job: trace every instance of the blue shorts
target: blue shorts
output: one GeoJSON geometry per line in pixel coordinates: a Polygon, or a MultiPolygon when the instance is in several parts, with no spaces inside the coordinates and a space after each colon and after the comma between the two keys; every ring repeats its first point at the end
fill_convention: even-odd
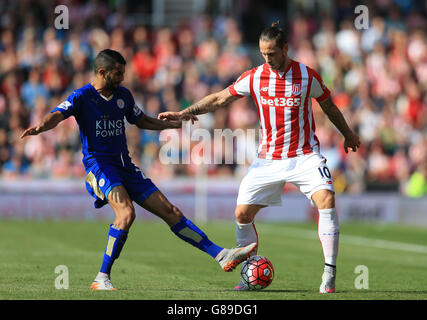
{"type": "Polygon", "coordinates": [[[132,163],[128,163],[124,165],[121,163],[103,163],[96,161],[86,168],[87,175],[86,178],[86,187],[89,193],[96,199],[94,203],[94,208],[100,208],[108,203],[108,194],[116,185],[123,185],[128,193],[131,199],[139,204],[141,204],[153,193],[158,190],[158,189],[150,179],[145,177],[145,176],[139,168],[132,163]]]}

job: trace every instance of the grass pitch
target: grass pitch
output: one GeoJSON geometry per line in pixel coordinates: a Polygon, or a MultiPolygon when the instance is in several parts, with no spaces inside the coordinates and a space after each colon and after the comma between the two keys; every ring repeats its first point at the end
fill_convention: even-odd
{"type": "MultiPolygon", "coordinates": [[[[350,300],[427,299],[427,279],[425,275],[427,263],[427,230],[413,227],[364,224],[342,224],[336,288],[336,294],[322,295],[318,293],[323,266],[323,258],[315,224],[280,224],[256,223],[260,240],[258,252],[271,260],[275,268],[275,277],[272,284],[265,290],[257,292],[234,292],[232,289],[239,279],[239,269],[230,273],[223,272],[217,263],[206,254],[198,250],[176,237],[163,222],[136,220],[130,231],[128,240],[112,271],[112,282],[120,290],[113,292],[93,292],[88,288],[99,269],[106,243],[109,222],[101,221],[0,221],[0,299],[70,300],[92,299],[99,300],[217,300],[325,300],[350,300]],[[69,286],[68,290],[55,288],[55,279],[62,274],[54,273],[57,265],[66,265],[69,273],[69,286]],[[355,272],[357,266],[366,266],[368,273],[364,283],[367,289],[357,289],[361,274],[355,272]]],[[[235,246],[234,221],[224,222],[212,222],[200,226],[216,244],[228,247],[235,246]]]]}

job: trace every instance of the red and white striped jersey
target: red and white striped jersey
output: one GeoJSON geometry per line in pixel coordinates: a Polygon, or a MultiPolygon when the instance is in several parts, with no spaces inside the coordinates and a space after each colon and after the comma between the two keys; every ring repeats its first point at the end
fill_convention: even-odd
{"type": "Polygon", "coordinates": [[[315,124],[312,111],[311,97],[315,97],[318,102],[322,102],[330,96],[330,92],[316,72],[302,63],[292,60],[285,73],[279,73],[271,68],[266,63],[243,73],[228,89],[233,96],[252,96],[257,106],[260,123],[261,134],[257,157],[265,159],[284,159],[314,152],[319,153],[319,141],[315,134],[315,124]]]}

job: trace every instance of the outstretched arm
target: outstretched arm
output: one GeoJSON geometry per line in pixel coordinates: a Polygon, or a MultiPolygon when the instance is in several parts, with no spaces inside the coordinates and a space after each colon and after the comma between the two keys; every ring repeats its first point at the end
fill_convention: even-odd
{"type": "Polygon", "coordinates": [[[197,120],[196,115],[204,114],[210,112],[212,112],[218,109],[231,103],[240,98],[230,94],[227,88],[223,90],[216,93],[211,94],[203,98],[189,107],[179,112],[164,112],[159,114],[158,118],[162,120],[190,120],[194,119],[197,120]]]}
{"type": "Polygon", "coordinates": [[[360,141],[359,136],[352,131],[348,125],[344,117],[341,112],[336,105],[335,105],[332,100],[330,96],[328,99],[319,103],[322,109],[329,119],[341,133],[345,137],[344,145],[344,149],[347,154],[348,152],[348,148],[351,148],[355,153],[358,147],[360,149],[360,141]]]}
{"type": "Polygon", "coordinates": [[[164,121],[153,118],[148,116],[144,114],[140,119],[137,124],[136,124],[138,128],[142,129],[155,130],[160,130],[176,128],[180,128],[183,122],[179,121],[164,121]]]}
{"type": "Polygon", "coordinates": [[[42,132],[52,129],[57,126],[57,124],[61,122],[64,118],[63,114],[59,111],[54,111],[56,112],[50,113],[42,120],[42,121],[39,125],[31,127],[27,129],[22,133],[21,138],[24,138],[25,136],[32,135],[37,135],[42,132]]]}

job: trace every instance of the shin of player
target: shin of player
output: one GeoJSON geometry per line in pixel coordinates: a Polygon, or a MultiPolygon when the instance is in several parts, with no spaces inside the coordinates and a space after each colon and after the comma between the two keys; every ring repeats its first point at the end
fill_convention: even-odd
{"type": "MultiPolygon", "coordinates": [[[[235,210],[236,224],[235,235],[236,233],[236,247],[243,247],[251,243],[258,243],[258,236],[254,221],[255,215],[261,207],[256,205],[249,206],[247,205],[238,205],[235,210]]],[[[241,291],[249,289],[242,280],[234,287],[234,290],[241,291]]],[[[254,250],[251,255],[257,255],[257,250],[254,250]]]]}
{"type": "Polygon", "coordinates": [[[211,241],[209,239],[205,233],[200,229],[190,220],[184,217],[182,217],[179,222],[171,226],[171,231],[180,238],[188,243],[205,252],[209,254],[211,257],[216,258],[218,255],[224,248],[218,246],[211,241]]]}
{"type": "MultiPolygon", "coordinates": [[[[265,206],[261,205],[257,205],[251,204],[252,205],[244,204],[238,204],[235,211],[236,225],[236,241],[237,247],[243,247],[251,243],[258,243],[258,236],[254,221],[255,217],[259,210],[265,206]]],[[[253,255],[255,255],[257,251],[253,251],[253,255]]]]}
{"type": "Polygon", "coordinates": [[[110,226],[106,248],[104,254],[103,262],[100,271],[101,273],[110,274],[112,266],[114,262],[119,256],[122,249],[127,239],[128,231],[122,230],[118,228],[112,223],[110,226]]]}
{"type": "Polygon", "coordinates": [[[319,291],[321,293],[333,293],[335,290],[336,268],[336,261],[338,252],[339,238],[339,227],[338,218],[335,208],[330,208],[326,209],[319,209],[318,231],[319,239],[321,243],[325,261],[324,271],[322,275],[322,282],[319,291]]]}
{"type": "MultiPolygon", "coordinates": [[[[240,223],[236,220],[236,246],[239,247],[243,247],[249,244],[254,242],[258,243],[258,236],[255,225],[254,221],[253,221],[249,223],[240,223]]],[[[256,255],[256,251],[252,253],[256,255]]]]}
{"type": "Polygon", "coordinates": [[[331,208],[329,209],[319,209],[318,227],[318,231],[319,239],[321,243],[323,251],[326,266],[336,266],[336,261],[338,252],[339,238],[339,225],[337,213],[335,208],[331,208]]]}
{"type": "Polygon", "coordinates": [[[118,259],[128,236],[128,230],[121,229],[113,224],[111,224],[109,229],[106,247],[104,253],[102,264],[99,272],[94,281],[91,285],[91,290],[116,290],[111,283],[110,279],[110,275],[112,267],[116,259],[118,259]]]}

